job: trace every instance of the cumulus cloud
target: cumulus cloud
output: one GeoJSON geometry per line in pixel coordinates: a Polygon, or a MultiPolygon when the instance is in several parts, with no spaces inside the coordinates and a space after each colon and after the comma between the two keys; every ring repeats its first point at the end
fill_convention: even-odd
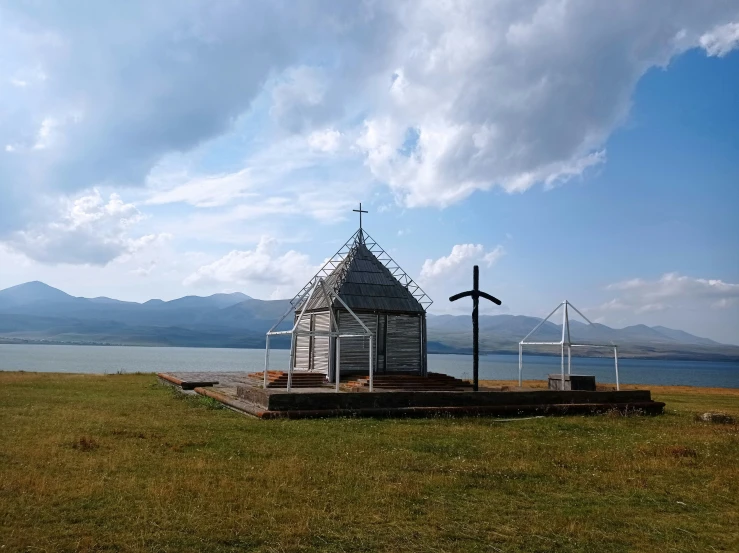
{"type": "Polygon", "coordinates": [[[506,253],[501,245],[497,246],[491,251],[486,251],[484,246],[480,244],[460,244],[453,246],[451,253],[447,256],[443,256],[435,260],[427,259],[424,263],[421,270],[420,277],[421,281],[423,282],[442,277],[446,277],[453,273],[457,272],[461,267],[466,267],[471,264],[479,263],[483,263],[489,267],[506,253]]]}
{"type": "Polygon", "coordinates": [[[330,153],[338,150],[342,136],[340,132],[334,129],[325,129],[323,130],[315,131],[309,135],[307,139],[310,147],[314,150],[330,153]]]}
{"type": "MultiPolygon", "coordinates": [[[[612,131],[626,119],[635,83],[652,67],[666,65],[676,55],[695,46],[720,57],[736,47],[739,10],[735,2],[607,2],[544,0],[465,0],[454,2],[386,0],[335,3],[328,0],[300,0],[292,2],[139,1],[114,9],[70,6],[69,2],[46,3],[43,10],[29,3],[4,3],[0,9],[0,73],[9,76],[0,83],[3,104],[0,165],[0,235],[26,227],[39,210],[28,204],[104,185],[142,185],[164,156],[189,151],[228,131],[249,110],[262,110],[260,125],[244,131],[268,143],[276,138],[262,133],[265,123],[272,122],[284,133],[297,133],[316,153],[334,153],[340,143],[353,145],[367,173],[391,189],[398,201],[408,206],[446,206],[497,185],[510,192],[521,192],[539,183],[550,186],[575,178],[606,161],[605,142],[612,131]]],[[[233,199],[249,199],[251,175],[231,166],[228,173],[191,178],[190,189],[158,190],[153,203],[185,202],[204,208],[221,206],[233,199]]],[[[323,191],[321,178],[305,186],[306,193],[323,191]]]]}
{"type": "Polygon", "coordinates": [[[264,236],[253,250],[243,251],[233,250],[221,258],[209,264],[201,266],[184,280],[185,286],[196,285],[206,285],[217,283],[248,285],[253,284],[266,284],[272,286],[289,285],[297,289],[310,279],[318,268],[311,265],[308,256],[299,252],[291,250],[281,255],[276,254],[278,242],[273,238],[264,236]]]}
{"type": "Polygon", "coordinates": [[[390,1],[343,3],[309,0],[293,3],[171,2],[129,2],[112,17],[105,9],[70,9],[67,2],[48,4],[42,11],[25,4],[4,4],[1,13],[4,56],[0,70],[29,86],[14,88],[3,101],[10,116],[0,135],[0,142],[33,144],[44,122],[66,120],[65,138],[54,152],[42,151],[19,166],[21,177],[53,182],[68,190],[110,180],[138,184],[164,153],[186,150],[225,131],[266,87],[272,87],[272,116],[289,131],[301,132],[352,113],[367,113],[362,145],[370,168],[413,205],[453,202],[473,190],[500,184],[511,191],[526,188],[535,182],[568,179],[603,159],[598,154],[607,135],[624,119],[635,83],[646,70],[691,47],[701,46],[713,55],[723,55],[735,46],[739,10],[734,3],[685,0],[663,4],[650,2],[596,3],[585,1],[538,0],[533,2],[472,0],[451,3],[390,1]],[[419,138],[410,150],[403,147],[409,129],[415,129],[419,138]],[[20,78],[24,71],[44,79],[20,78]]]}
{"type": "Polygon", "coordinates": [[[0,145],[11,145],[0,158],[0,187],[4,200],[0,206],[0,233],[17,230],[34,218],[37,205],[24,209],[42,197],[56,197],[101,185],[143,185],[150,170],[167,154],[191,150],[205,141],[223,134],[276,79],[302,88],[290,96],[284,86],[277,114],[285,125],[298,130],[305,125],[290,120],[315,120],[312,110],[323,95],[320,85],[310,88],[304,75],[323,71],[303,66],[302,58],[330,48],[345,52],[334,68],[367,66],[355,61],[345,44],[357,44],[353,51],[369,56],[377,53],[393,25],[383,23],[385,11],[353,4],[337,5],[327,0],[302,0],[292,3],[226,2],[215,5],[209,2],[165,0],[159,2],[131,1],[124,6],[91,8],[87,3],[50,2],[42,8],[21,3],[0,5],[0,73],[27,82],[24,88],[8,81],[0,82],[3,105],[0,145]]]}
{"type": "Polygon", "coordinates": [[[299,132],[310,127],[317,122],[330,119],[335,106],[329,105],[326,101],[328,79],[324,69],[307,66],[291,67],[286,73],[284,80],[275,86],[272,92],[272,101],[271,114],[282,126],[293,132],[299,132]]]}
{"type": "Polygon", "coordinates": [[[666,273],[660,279],[651,281],[638,278],[609,285],[607,289],[619,291],[628,298],[640,300],[644,303],[649,303],[674,300],[702,300],[712,302],[719,302],[725,300],[733,300],[739,298],[739,284],[728,283],[718,279],[695,278],[675,273],[666,273]]]}
{"type": "Polygon", "coordinates": [[[705,36],[716,24],[739,19],[739,8],[728,3],[674,2],[662,5],[640,2],[595,3],[584,1],[493,2],[479,1],[441,3],[429,1],[411,5],[399,4],[405,31],[396,37],[396,48],[384,101],[367,117],[357,145],[366,155],[366,164],[377,178],[389,184],[405,204],[445,206],[463,199],[476,190],[485,190],[498,185],[510,192],[523,191],[538,183],[552,185],[572,178],[605,161],[604,145],[608,136],[627,117],[631,94],[639,78],[651,67],[667,65],[672,56],[700,44],[712,54],[721,54],[736,46],[734,26],[726,25],[705,36]]]}
{"type": "Polygon", "coordinates": [[[123,202],[118,194],[112,193],[106,202],[98,190],[90,194],[81,196],[74,200],[64,202],[58,219],[54,220],[13,233],[6,242],[7,245],[36,261],[53,264],[58,263],[104,265],[124,255],[134,253],[154,243],[169,238],[163,234],[152,234],[131,238],[129,230],[143,218],[137,208],[132,204],[123,202]]]}
{"type": "Polygon", "coordinates": [[[731,51],[739,46],[739,22],[736,22],[718,26],[710,32],[703,35],[700,39],[700,43],[709,55],[714,56],[723,57],[731,51]]]}
{"type": "Polygon", "coordinates": [[[590,312],[608,312],[621,311],[639,314],[651,312],[665,311],[671,308],[698,307],[727,308],[739,303],[739,284],[728,283],[718,279],[695,278],[675,273],[668,273],[655,280],[649,280],[638,278],[611,284],[605,289],[619,293],[617,297],[597,307],[589,308],[590,312]]]}

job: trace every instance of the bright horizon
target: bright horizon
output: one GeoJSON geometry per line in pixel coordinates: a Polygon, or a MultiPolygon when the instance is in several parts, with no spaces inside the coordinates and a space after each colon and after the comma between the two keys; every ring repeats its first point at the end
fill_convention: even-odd
{"type": "Polygon", "coordinates": [[[468,306],[448,303],[448,296],[471,287],[472,265],[481,265],[481,288],[504,301],[501,307],[484,306],[483,313],[544,317],[561,301],[568,298],[592,320],[616,328],[640,324],[675,328],[724,343],[739,344],[739,101],[739,6],[683,2],[667,10],[653,4],[620,6],[541,0],[534,3],[467,1],[456,4],[385,2],[340,5],[308,0],[292,11],[276,5],[161,2],[92,7],[83,3],[0,6],[0,290],[35,279],[73,295],[139,301],[238,291],[259,299],[291,298],[359,226],[355,210],[362,201],[365,229],[434,300],[430,313],[467,314],[468,306]]]}

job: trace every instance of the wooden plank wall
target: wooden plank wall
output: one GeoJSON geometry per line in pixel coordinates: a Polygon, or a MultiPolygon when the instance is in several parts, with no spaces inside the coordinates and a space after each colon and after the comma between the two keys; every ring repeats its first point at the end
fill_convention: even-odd
{"type": "MultiPolygon", "coordinates": [[[[297,369],[304,369],[306,370],[310,368],[310,336],[306,335],[297,334],[295,340],[296,340],[295,357],[295,363],[294,367],[297,369]]],[[[298,330],[308,332],[310,331],[311,323],[311,315],[305,314],[301,320],[299,325],[298,330]]]]}
{"type": "MultiPolygon", "coordinates": [[[[341,338],[341,350],[340,355],[341,371],[364,372],[369,372],[369,338],[361,337],[355,338],[341,338]]],[[[351,314],[345,311],[339,311],[339,316],[338,321],[340,332],[345,333],[353,333],[360,334],[365,332],[361,326],[354,318],[351,314]]],[[[376,337],[377,331],[377,315],[371,313],[367,314],[363,313],[356,314],[364,324],[372,333],[376,337]]],[[[372,341],[376,343],[376,338],[372,341]]],[[[372,355],[376,355],[375,351],[372,355]]]]}
{"type": "MultiPolygon", "coordinates": [[[[373,334],[375,373],[416,371],[423,373],[425,369],[424,325],[423,316],[417,315],[358,313],[357,315],[373,334]],[[382,340],[378,343],[378,332],[382,333],[385,343],[383,348],[382,340]]],[[[369,339],[365,338],[341,338],[341,372],[368,372],[369,339]]],[[[338,314],[339,330],[343,333],[362,333],[363,329],[348,312],[339,309],[338,314]]],[[[332,375],[334,362],[331,358],[330,364],[332,375]]],[[[326,344],[325,349],[329,350],[329,344],[326,344]]],[[[333,352],[334,344],[330,348],[333,352]]],[[[328,325],[328,317],[325,324],[328,325]]]]}
{"type": "Polygon", "coordinates": [[[403,315],[387,314],[387,335],[386,372],[422,370],[422,338],[421,317],[417,315],[403,315]]]}
{"type": "MultiPolygon", "coordinates": [[[[314,336],[312,347],[312,370],[326,374],[328,372],[329,356],[329,336],[314,336]]],[[[328,332],[330,324],[330,315],[328,311],[323,313],[316,313],[312,315],[313,321],[313,326],[316,331],[323,331],[328,332]]]]}

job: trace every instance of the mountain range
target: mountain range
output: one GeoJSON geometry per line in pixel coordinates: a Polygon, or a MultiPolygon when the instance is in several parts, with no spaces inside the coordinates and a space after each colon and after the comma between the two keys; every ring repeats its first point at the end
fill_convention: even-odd
{"type": "MultiPolygon", "coordinates": [[[[106,297],[86,298],[73,296],[36,280],[0,291],[0,341],[13,343],[22,342],[168,346],[264,348],[265,333],[289,307],[289,300],[258,300],[239,292],[215,294],[207,297],[187,296],[169,301],[154,299],[142,303],[123,301],[106,297]]],[[[661,326],[636,325],[618,329],[599,324],[589,325],[572,319],[570,323],[572,338],[582,343],[617,343],[622,356],[682,359],[714,359],[739,360],[739,346],[726,345],[682,331],[661,326]]],[[[518,342],[542,320],[534,317],[508,315],[480,316],[480,350],[487,353],[518,353],[518,342]]],[[[429,352],[446,353],[468,353],[471,349],[471,325],[469,316],[429,315],[427,320],[429,352]]],[[[562,335],[561,325],[546,321],[531,339],[556,342],[562,335]]],[[[272,342],[275,347],[289,348],[289,338],[282,337],[272,342]]],[[[547,352],[546,348],[530,346],[527,351],[547,352]]],[[[604,354],[603,350],[594,350],[581,353],[604,354]]],[[[289,329],[289,321],[280,327],[289,329]]],[[[556,347],[547,351],[555,354],[556,347]]]]}

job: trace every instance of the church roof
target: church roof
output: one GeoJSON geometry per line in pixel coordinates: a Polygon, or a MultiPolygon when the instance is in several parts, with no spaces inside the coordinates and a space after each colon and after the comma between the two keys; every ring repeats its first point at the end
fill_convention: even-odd
{"type": "MultiPolygon", "coordinates": [[[[425,309],[409,288],[420,290],[403,272],[404,279],[408,284],[404,285],[383,262],[381,262],[365,243],[364,234],[360,231],[342,259],[328,275],[323,278],[327,291],[331,290],[336,294],[353,310],[370,310],[388,312],[415,313],[424,313],[425,309]]],[[[319,286],[307,306],[307,311],[324,309],[329,307],[326,295],[322,293],[319,286]]],[[[333,299],[331,307],[341,307],[340,301],[333,299]]],[[[301,303],[296,310],[303,308],[301,303]]]]}

